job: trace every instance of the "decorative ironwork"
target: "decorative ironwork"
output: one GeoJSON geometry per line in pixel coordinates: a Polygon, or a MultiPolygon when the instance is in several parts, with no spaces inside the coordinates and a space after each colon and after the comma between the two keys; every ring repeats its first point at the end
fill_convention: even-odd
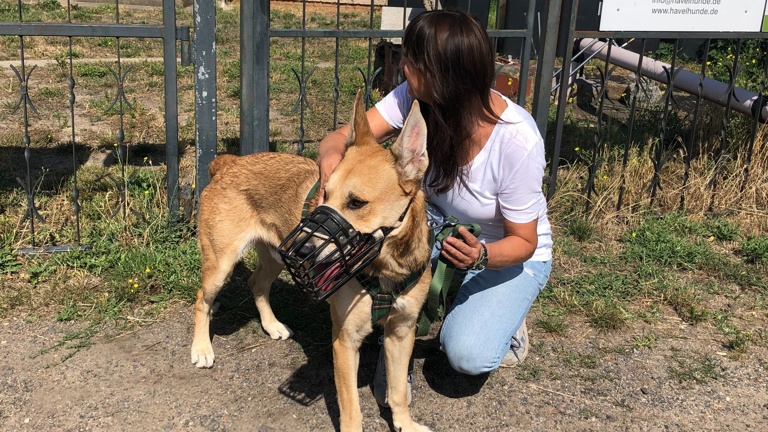
{"type": "MultiPolygon", "coordinates": [[[[641,54],[638,58],[637,71],[635,74],[635,80],[631,102],[628,127],[627,138],[624,145],[621,169],[619,192],[616,207],[617,211],[621,210],[626,184],[626,172],[628,165],[633,133],[638,100],[641,87],[642,76],[640,72],[642,69],[644,57],[641,54]]],[[[640,52],[645,52],[646,44],[646,39],[642,39],[640,52]]]]}
{"type": "Polygon", "coordinates": [[[728,134],[730,123],[731,107],[734,100],[738,100],[735,94],[735,82],[739,69],[738,63],[741,49],[742,41],[740,38],[737,42],[733,63],[733,67],[726,66],[729,79],[726,91],[727,98],[722,122],[722,126],[720,138],[720,144],[716,158],[710,181],[708,182],[707,187],[712,191],[707,211],[711,213],[714,209],[714,205],[718,184],[718,179],[723,167],[729,161],[731,157],[727,150],[728,134]]]}
{"type": "MultiPolygon", "coordinates": [[[[39,114],[29,95],[28,85],[32,72],[36,69],[37,65],[33,65],[25,77],[22,72],[19,72],[11,63],[10,68],[12,69],[20,83],[20,98],[16,105],[12,111],[14,115],[22,105],[22,104],[29,108],[37,115],[39,114]]],[[[24,69],[22,65],[22,70],[24,69]]]]}
{"type": "Polygon", "coordinates": [[[598,108],[596,114],[596,120],[592,158],[588,171],[588,177],[582,193],[586,195],[585,211],[589,213],[591,202],[592,193],[597,193],[595,184],[597,174],[604,161],[603,150],[604,141],[602,135],[602,126],[604,103],[609,97],[607,90],[607,83],[612,73],[609,67],[609,61],[611,54],[612,43],[608,44],[606,59],[604,63],[605,73],[602,69],[598,68],[600,76],[600,87],[598,108]]]}
{"type": "Polygon", "coordinates": [[[663,107],[663,112],[659,132],[659,139],[655,144],[653,150],[652,161],[654,168],[653,176],[649,186],[650,196],[650,202],[653,206],[658,191],[663,189],[661,182],[661,173],[664,167],[673,154],[669,149],[666,142],[667,137],[669,116],[671,109],[671,105],[677,103],[674,97],[674,80],[676,76],[682,69],[676,67],[677,58],[677,54],[680,48],[679,43],[679,39],[675,39],[672,63],[668,69],[665,65],[663,68],[666,77],[665,90],[662,96],[664,102],[663,107]]]}
{"type": "Polygon", "coordinates": [[[690,175],[690,167],[693,156],[694,146],[696,142],[699,123],[699,114],[707,71],[707,65],[709,57],[709,52],[711,43],[711,39],[707,39],[705,45],[704,56],[702,62],[701,70],[697,87],[696,101],[694,109],[693,119],[693,123],[685,156],[684,165],[684,170],[681,194],[679,207],[681,210],[685,209],[685,203],[687,186],[690,175]]]}

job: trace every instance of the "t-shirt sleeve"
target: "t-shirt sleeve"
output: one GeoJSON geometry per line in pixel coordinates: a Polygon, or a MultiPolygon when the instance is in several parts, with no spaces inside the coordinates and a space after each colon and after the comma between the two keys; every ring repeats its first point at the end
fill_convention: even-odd
{"type": "Polygon", "coordinates": [[[498,197],[501,214],[507,220],[514,223],[526,223],[539,218],[544,198],[542,191],[544,171],[546,165],[543,142],[539,136],[537,141],[523,157],[512,163],[505,165],[512,168],[509,172],[505,173],[506,180],[502,183],[498,197]]]}
{"type": "Polygon", "coordinates": [[[395,129],[402,129],[413,102],[413,99],[408,94],[408,86],[407,81],[401,84],[389,93],[382,99],[375,106],[387,123],[395,129]]]}

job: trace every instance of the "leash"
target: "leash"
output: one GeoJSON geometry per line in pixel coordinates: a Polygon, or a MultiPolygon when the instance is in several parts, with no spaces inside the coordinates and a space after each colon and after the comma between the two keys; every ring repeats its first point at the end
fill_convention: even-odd
{"type": "Polygon", "coordinates": [[[308,213],[310,202],[317,192],[320,186],[320,182],[318,181],[317,181],[308,193],[307,197],[305,199],[302,210],[302,218],[306,217],[308,213]]]}
{"type": "MultiPolygon", "coordinates": [[[[416,336],[426,336],[429,332],[432,322],[443,319],[446,313],[448,297],[456,293],[458,286],[452,286],[452,282],[456,268],[453,264],[449,262],[441,255],[435,268],[429,290],[427,300],[420,314],[417,324],[416,336]]],[[[459,228],[463,226],[476,237],[480,235],[481,229],[477,223],[460,224],[454,216],[447,216],[447,221],[441,225],[430,228],[431,232],[436,229],[441,228],[433,240],[440,245],[448,236],[459,237],[459,228]]]]}

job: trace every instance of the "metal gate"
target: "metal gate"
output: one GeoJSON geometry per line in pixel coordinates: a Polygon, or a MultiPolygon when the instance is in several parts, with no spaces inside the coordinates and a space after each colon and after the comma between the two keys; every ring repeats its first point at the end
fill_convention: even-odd
{"type": "MultiPolygon", "coordinates": [[[[117,109],[119,118],[119,128],[114,132],[115,140],[114,144],[118,162],[122,166],[121,175],[125,176],[125,157],[126,151],[124,118],[133,107],[126,97],[124,84],[132,66],[126,66],[121,51],[121,38],[161,39],[163,47],[163,67],[166,163],[167,167],[166,185],[169,196],[168,204],[171,215],[179,211],[178,188],[179,158],[178,147],[177,67],[177,41],[180,41],[182,64],[190,63],[189,50],[190,34],[189,27],[176,25],[175,0],[162,0],[162,24],[121,24],[120,2],[116,0],[114,23],[102,24],[87,24],[75,22],[72,14],[82,10],[67,1],[66,6],[66,19],[62,22],[33,22],[25,15],[28,5],[18,0],[15,5],[18,20],[0,22],[0,36],[18,37],[18,57],[8,64],[18,81],[18,101],[9,114],[20,116],[19,123],[21,129],[25,175],[15,178],[26,193],[27,219],[31,241],[30,247],[20,249],[20,253],[31,253],[65,251],[80,247],[80,194],[77,177],[78,164],[75,149],[79,138],[77,134],[80,119],[75,115],[78,93],[77,88],[78,82],[73,72],[76,55],[73,49],[73,40],[77,38],[114,38],[115,55],[115,68],[108,68],[114,79],[113,99],[105,111],[117,109]],[[42,175],[34,173],[30,166],[36,155],[36,150],[30,147],[30,129],[35,126],[37,111],[35,101],[31,98],[29,89],[40,84],[35,82],[37,64],[25,57],[25,42],[31,38],[40,36],[66,38],[68,47],[66,56],[57,60],[68,72],[66,78],[69,96],[69,107],[66,121],[72,131],[69,139],[72,149],[72,180],[71,201],[73,221],[76,227],[72,244],[39,247],[35,222],[46,222],[37,210],[36,191],[42,175]]],[[[127,212],[124,182],[113,179],[119,198],[119,203],[112,216],[127,212]]],[[[14,7],[12,2],[4,2],[3,7],[9,9],[14,7]]],[[[60,7],[55,0],[50,7],[60,7]]]]}

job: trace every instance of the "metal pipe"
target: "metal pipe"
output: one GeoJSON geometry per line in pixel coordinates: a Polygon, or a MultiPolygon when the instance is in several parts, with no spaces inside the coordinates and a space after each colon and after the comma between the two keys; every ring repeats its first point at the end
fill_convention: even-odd
{"type": "MultiPolygon", "coordinates": [[[[674,87],[694,95],[698,94],[700,82],[702,86],[701,96],[705,99],[723,106],[729,105],[729,84],[706,77],[702,80],[699,74],[679,68],[673,79],[674,87]]],[[[638,71],[638,62],[640,55],[631,51],[614,46],[608,61],[613,64],[655,80],[666,84],[668,80],[665,68],[671,71],[671,65],[647,57],[643,59],[642,65],[638,71]]],[[[730,107],[734,110],[749,116],[753,116],[753,106],[759,102],[759,95],[744,89],[733,87],[733,97],[730,102],[730,107]]],[[[598,51],[590,45],[594,45],[595,39],[585,38],[579,41],[580,48],[585,48],[585,52],[595,52],[599,58],[606,60],[606,52],[602,46],[598,51]]],[[[768,106],[761,108],[760,117],[761,121],[768,119],[768,106]]]]}

